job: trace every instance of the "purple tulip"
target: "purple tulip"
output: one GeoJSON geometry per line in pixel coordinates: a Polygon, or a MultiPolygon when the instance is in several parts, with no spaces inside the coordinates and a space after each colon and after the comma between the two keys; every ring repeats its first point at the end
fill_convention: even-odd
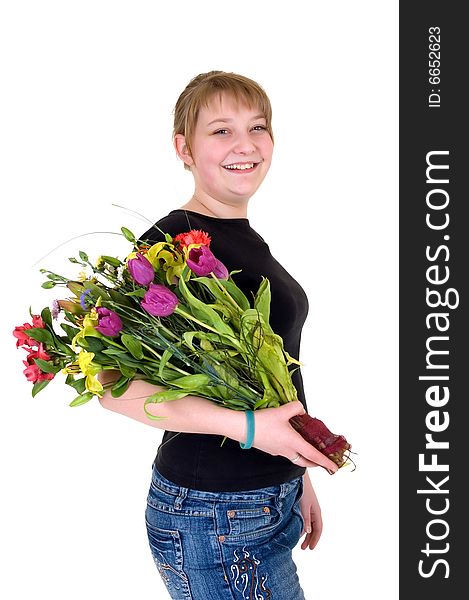
{"type": "Polygon", "coordinates": [[[150,284],[149,288],[145,294],[144,298],[141,303],[142,308],[152,315],[155,316],[159,316],[163,317],[172,314],[178,304],[178,298],[172,291],[162,284],[150,284]]]}
{"type": "Polygon", "coordinates": [[[117,335],[122,330],[123,326],[122,321],[118,314],[111,310],[104,307],[97,308],[98,318],[98,326],[95,327],[97,331],[106,336],[113,337],[117,335]]]}
{"type": "Polygon", "coordinates": [[[226,268],[213,254],[207,246],[201,246],[198,248],[192,248],[190,251],[186,262],[190,269],[198,276],[206,276],[213,272],[220,279],[228,279],[228,272],[226,268]]]}
{"type": "Polygon", "coordinates": [[[152,265],[146,257],[141,254],[137,253],[135,258],[128,260],[128,269],[131,276],[137,284],[141,285],[146,286],[152,282],[154,278],[154,269],[152,265]]]}
{"type": "Polygon", "coordinates": [[[229,273],[226,267],[222,262],[217,259],[216,260],[216,265],[214,271],[213,269],[213,274],[219,279],[228,279],[229,275],[229,273]]]}

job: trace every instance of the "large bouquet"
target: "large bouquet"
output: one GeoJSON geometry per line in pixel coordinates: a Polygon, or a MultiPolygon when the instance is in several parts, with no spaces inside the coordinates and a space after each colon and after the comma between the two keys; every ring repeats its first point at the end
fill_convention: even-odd
{"type": "MultiPolygon", "coordinates": [[[[271,298],[269,280],[264,278],[251,302],[234,281],[233,276],[210,250],[210,235],[196,229],[173,236],[163,233],[166,240],[153,244],[138,239],[125,226],[120,230],[133,247],[125,260],[102,254],[94,264],[84,251],[69,260],[85,270],[76,281],[41,268],[47,278],[42,288],[66,287],[69,297],[54,300],[51,308],[45,307],[39,315],[31,312],[32,322],[15,328],[16,345],[27,350],[24,373],[32,385],[33,396],[46,387],[59,372],[66,374],[65,383],[73,388],[77,395],[71,402],[71,406],[81,405],[110,389],[113,397],[121,396],[133,380],[139,378],[166,388],[144,399],[145,411],[150,419],[158,419],[147,410],[148,404],[175,400],[190,395],[201,396],[235,410],[254,410],[276,406],[298,399],[291,375],[300,364],[284,350],[282,338],[273,331],[269,323],[271,298]],[[121,375],[113,384],[102,385],[97,376],[100,371],[117,370],[121,375]]],[[[349,457],[351,446],[342,435],[332,434],[322,421],[305,414],[291,418],[290,423],[300,434],[339,466],[343,466],[349,457]]]]}

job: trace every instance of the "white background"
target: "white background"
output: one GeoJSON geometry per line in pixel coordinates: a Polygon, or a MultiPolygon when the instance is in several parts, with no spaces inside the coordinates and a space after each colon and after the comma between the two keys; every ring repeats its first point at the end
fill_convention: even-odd
{"type": "Polygon", "coordinates": [[[306,598],[345,597],[349,600],[395,600],[398,596],[397,363],[398,263],[397,134],[397,3],[388,1],[274,2],[237,3],[209,2],[80,1],[3,2],[0,18],[1,92],[2,320],[1,505],[1,597],[12,600],[44,596],[50,600],[167,598],[147,545],[144,511],[153,460],[162,432],[102,409],[97,401],[72,409],[68,405],[75,393],[58,380],[33,399],[22,371],[23,350],[16,351],[11,330],[29,319],[28,306],[38,312],[54,298],[54,291],[42,291],[39,266],[77,274],[65,259],[83,248],[92,255],[125,253],[129,246],[114,235],[91,235],[63,246],[38,263],[39,259],[72,237],[92,231],[118,231],[123,224],[139,235],[148,227],[145,221],[112,203],[137,211],[153,222],[186,201],[192,192],[191,177],[177,160],[171,144],[172,110],[179,93],[194,75],[214,69],[238,72],[258,80],[272,99],[275,149],[271,172],[250,204],[250,223],[269,243],[273,253],[307,290],[311,310],[305,326],[301,356],[309,410],[353,443],[357,470],[343,469],[332,478],[320,469],[309,469],[323,510],[324,533],[315,551],[293,550],[306,598]]]}

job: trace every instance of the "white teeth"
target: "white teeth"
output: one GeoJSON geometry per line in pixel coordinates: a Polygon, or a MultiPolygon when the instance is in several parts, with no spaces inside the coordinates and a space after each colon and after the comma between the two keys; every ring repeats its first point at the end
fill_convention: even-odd
{"type": "Polygon", "coordinates": [[[237,164],[225,165],[224,168],[234,170],[242,170],[249,169],[254,167],[254,163],[244,163],[242,164],[237,164]]]}

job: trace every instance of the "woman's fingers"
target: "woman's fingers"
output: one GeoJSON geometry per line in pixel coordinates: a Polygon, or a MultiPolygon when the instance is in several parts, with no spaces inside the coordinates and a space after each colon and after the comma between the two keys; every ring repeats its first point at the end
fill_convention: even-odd
{"type": "Polygon", "coordinates": [[[300,446],[295,450],[301,457],[293,462],[299,466],[308,467],[318,466],[317,465],[321,466],[330,472],[334,473],[338,470],[338,466],[331,460],[321,452],[315,448],[305,440],[298,434],[301,439],[300,446]]]}

